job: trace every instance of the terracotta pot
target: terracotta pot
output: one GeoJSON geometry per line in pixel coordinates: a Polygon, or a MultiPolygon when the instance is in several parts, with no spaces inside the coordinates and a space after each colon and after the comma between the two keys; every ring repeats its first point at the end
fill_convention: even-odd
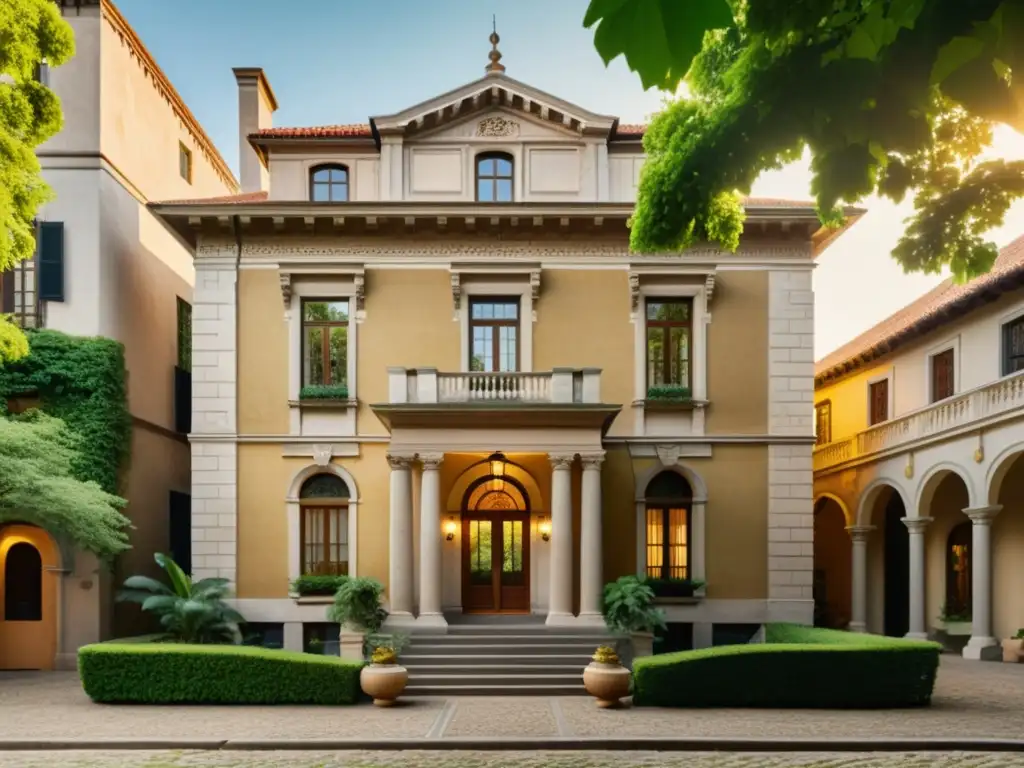
{"type": "Polygon", "coordinates": [[[360,675],[360,682],[363,692],[372,697],[374,705],[384,707],[393,705],[406,686],[408,679],[408,671],[400,665],[384,665],[370,664],[362,669],[360,675]]]}
{"type": "Polygon", "coordinates": [[[1005,639],[1001,642],[1003,653],[1003,662],[1016,663],[1024,661],[1024,639],[1005,639]]]}
{"type": "Polygon", "coordinates": [[[631,674],[629,670],[619,664],[602,663],[594,661],[585,668],[583,674],[583,682],[588,693],[596,698],[598,707],[607,708],[618,706],[620,699],[629,694],[631,674]]]}

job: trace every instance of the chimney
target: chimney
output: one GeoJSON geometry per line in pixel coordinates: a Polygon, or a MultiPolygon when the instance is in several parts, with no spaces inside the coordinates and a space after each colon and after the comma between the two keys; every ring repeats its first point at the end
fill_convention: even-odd
{"type": "Polygon", "coordinates": [[[257,131],[272,127],[272,113],[277,110],[277,101],[262,68],[233,68],[238,87],[239,105],[239,142],[241,191],[245,193],[263,191],[269,191],[270,182],[268,169],[259,155],[249,142],[249,136],[257,131]]]}

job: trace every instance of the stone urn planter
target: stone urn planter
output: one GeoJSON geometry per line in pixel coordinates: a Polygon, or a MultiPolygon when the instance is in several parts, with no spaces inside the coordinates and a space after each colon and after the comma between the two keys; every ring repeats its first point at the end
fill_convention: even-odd
{"type": "Polygon", "coordinates": [[[592,662],[584,669],[583,680],[586,691],[597,699],[597,707],[602,708],[611,708],[619,705],[621,699],[629,695],[631,672],[620,664],[618,657],[612,648],[604,646],[598,648],[592,658],[592,662]]]}
{"type": "Polygon", "coordinates": [[[398,697],[404,690],[408,681],[408,671],[397,663],[397,657],[393,649],[380,647],[373,651],[370,664],[362,669],[360,675],[360,682],[363,692],[373,699],[373,704],[380,707],[393,706],[398,697]]]}
{"type": "Polygon", "coordinates": [[[1018,636],[1022,633],[1018,633],[1017,637],[1002,640],[1003,661],[1010,663],[1018,663],[1024,661],[1024,637],[1018,636]]]}

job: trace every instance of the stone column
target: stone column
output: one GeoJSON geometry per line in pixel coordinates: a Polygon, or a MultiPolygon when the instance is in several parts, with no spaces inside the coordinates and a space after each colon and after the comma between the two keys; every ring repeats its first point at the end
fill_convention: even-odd
{"type": "Polygon", "coordinates": [[[580,608],[579,621],[603,626],[602,605],[603,579],[603,532],[601,486],[601,465],[604,460],[604,452],[582,455],[581,517],[580,608]]]}
{"type": "Polygon", "coordinates": [[[1002,659],[1002,654],[998,642],[992,635],[992,622],[991,618],[992,598],[991,525],[994,518],[1002,509],[1001,504],[991,506],[962,510],[972,521],[972,540],[970,554],[972,562],[972,625],[971,636],[962,653],[964,658],[975,660],[1002,659]]]}
{"type": "Polygon", "coordinates": [[[929,517],[903,517],[902,522],[908,527],[909,535],[909,629],[906,637],[914,639],[928,639],[925,612],[925,548],[924,533],[927,526],[933,519],[929,517]]]}
{"type": "Polygon", "coordinates": [[[547,624],[570,624],[575,621],[572,610],[573,558],[571,468],[574,456],[569,455],[550,455],[552,469],[551,498],[551,515],[552,523],[549,570],[550,588],[547,624]]]}
{"type": "Polygon", "coordinates": [[[411,623],[413,619],[413,532],[410,457],[389,455],[388,460],[390,467],[390,487],[389,586],[390,608],[387,623],[392,626],[411,623]]]}
{"type": "Polygon", "coordinates": [[[852,542],[851,615],[850,630],[856,632],[866,632],[867,576],[867,545],[870,533],[874,530],[874,526],[850,526],[846,528],[852,542]]]}
{"type": "Polygon", "coordinates": [[[420,455],[422,470],[420,504],[420,544],[419,613],[417,624],[440,628],[448,626],[441,611],[442,571],[442,543],[439,468],[443,460],[443,454],[420,455]]]}

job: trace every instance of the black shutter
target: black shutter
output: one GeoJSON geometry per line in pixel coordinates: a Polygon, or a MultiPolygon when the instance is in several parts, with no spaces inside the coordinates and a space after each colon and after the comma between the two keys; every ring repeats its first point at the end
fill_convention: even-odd
{"type": "Polygon", "coordinates": [[[187,434],[191,431],[191,373],[175,365],[174,372],[174,406],[175,428],[178,433],[187,434]]]}
{"type": "Polygon", "coordinates": [[[64,222],[40,222],[39,229],[38,298],[42,300],[63,302],[65,300],[64,291],[64,222]]]}
{"type": "Polygon", "coordinates": [[[169,543],[171,557],[187,574],[191,574],[191,498],[190,494],[170,490],[169,497],[169,543]]]}

